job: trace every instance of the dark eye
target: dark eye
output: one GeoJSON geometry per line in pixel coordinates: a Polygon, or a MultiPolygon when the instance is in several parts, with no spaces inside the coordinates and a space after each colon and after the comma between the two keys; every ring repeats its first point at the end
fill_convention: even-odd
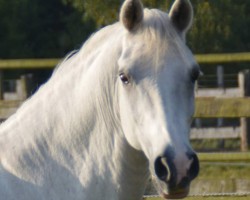
{"type": "Polygon", "coordinates": [[[129,85],[129,77],[123,73],[122,72],[119,76],[122,82],[127,85],[128,83],[129,85]]]}
{"type": "Polygon", "coordinates": [[[192,83],[195,83],[198,79],[200,75],[200,70],[197,68],[193,68],[191,72],[191,79],[192,83]]]}

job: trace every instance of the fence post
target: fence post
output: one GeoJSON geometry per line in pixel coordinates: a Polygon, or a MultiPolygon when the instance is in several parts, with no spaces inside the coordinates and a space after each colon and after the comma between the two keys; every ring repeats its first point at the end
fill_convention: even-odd
{"type": "MultiPolygon", "coordinates": [[[[250,119],[248,118],[242,118],[240,119],[241,131],[241,151],[248,151],[250,143],[250,119]]],[[[245,71],[240,72],[238,76],[240,91],[242,97],[249,97],[250,95],[250,72],[249,70],[245,70],[245,71]]]]}
{"type": "Polygon", "coordinates": [[[26,75],[22,75],[20,81],[20,88],[19,95],[21,99],[22,100],[24,101],[25,100],[31,95],[32,89],[33,76],[32,74],[28,74],[26,75]]]}
{"type": "MultiPolygon", "coordinates": [[[[224,81],[224,67],[219,65],[218,67],[217,65],[217,87],[222,90],[226,89],[225,88],[224,81]]],[[[223,125],[223,118],[218,118],[217,121],[217,127],[222,127],[223,125]]],[[[222,150],[225,146],[225,140],[223,139],[222,138],[219,142],[219,146],[222,150]]]]}
{"type": "Polygon", "coordinates": [[[27,98],[31,96],[32,94],[32,92],[34,84],[33,78],[34,78],[33,74],[29,73],[31,74],[26,74],[25,76],[26,84],[26,88],[27,98]]]}

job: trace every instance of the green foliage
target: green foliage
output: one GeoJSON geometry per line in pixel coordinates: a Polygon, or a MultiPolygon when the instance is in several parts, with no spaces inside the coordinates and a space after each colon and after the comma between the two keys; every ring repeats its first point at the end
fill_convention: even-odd
{"type": "Polygon", "coordinates": [[[209,0],[211,1],[203,0],[193,0],[194,7],[195,13],[195,18],[193,27],[191,32],[189,35],[189,44],[195,52],[204,53],[231,52],[250,51],[250,46],[249,33],[250,21],[249,14],[250,2],[246,0],[237,1],[231,0],[209,0]]]}
{"type": "Polygon", "coordinates": [[[100,0],[62,0],[64,4],[68,4],[72,5],[75,9],[82,13],[83,13],[82,16],[84,20],[90,20],[88,19],[94,20],[96,24],[96,28],[100,28],[101,27],[117,21],[119,14],[120,3],[119,0],[104,0],[106,1],[100,0]]]}
{"type": "MultiPolygon", "coordinates": [[[[115,22],[119,20],[119,13],[120,7],[124,1],[120,0],[104,0],[106,1],[100,0],[69,0],[75,7],[77,9],[80,11],[85,11],[83,16],[87,19],[93,19],[96,23],[98,28],[115,22]]],[[[168,6],[169,8],[170,0],[144,0],[143,2],[145,7],[154,8],[160,8],[167,11],[168,6]]]]}
{"type": "Polygon", "coordinates": [[[168,0],[144,0],[143,2],[145,7],[152,8],[158,8],[162,10],[166,10],[167,11],[169,9],[170,3],[172,1],[168,0]]]}
{"type": "Polygon", "coordinates": [[[88,33],[94,29],[94,23],[90,21],[82,21],[82,13],[73,8],[70,4],[61,2],[61,0],[7,0],[9,1],[0,0],[0,58],[16,58],[39,57],[60,57],[65,55],[69,51],[79,46],[82,42],[84,38],[86,38],[88,33]]]}
{"type": "MultiPolygon", "coordinates": [[[[61,57],[71,50],[79,47],[88,36],[93,31],[118,20],[120,7],[123,1],[121,0],[25,0],[0,0],[0,58],[14,58],[61,57]]],[[[195,53],[239,52],[242,51],[250,51],[250,42],[249,38],[250,26],[250,17],[249,13],[250,7],[250,1],[246,0],[191,0],[194,6],[195,16],[193,28],[188,35],[188,44],[195,53]]],[[[143,0],[144,6],[151,8],[158,8],[162,10],[168,11],[174,0],[143,0]]]]}
{"type": "Polygon", "coordinates": [[[115,0],[104,0],[106,1],[100,0],[95,0],[95,2],[94,4],[92,0],[84,0],[83,3],[84,7],[86,11],[85,16],[88,20],[88,18],[93,18],[98,26],[100,27],[114,22],[115,21],[117,21],[119,14],[119,8],[120,4],[119,1],[115,0]]]}

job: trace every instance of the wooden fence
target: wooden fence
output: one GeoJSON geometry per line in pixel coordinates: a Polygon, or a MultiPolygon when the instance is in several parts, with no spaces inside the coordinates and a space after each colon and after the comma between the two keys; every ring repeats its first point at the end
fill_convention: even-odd
{"type": "MultiPolygon", "coordinates": [[[[249,138],[249,131],[248,124],[245,120],[250,117],[250,98],[221,98],[210,97],[206,98],[196,98],[196,108],[195,117],[202,118],[216,118],[220,117],[233,118],[242,118],[241,127],[213,128],[193,128],[191,132],[191,139],[218,139],[237,138],[241,139],[241,147],[242,151],[247,151],[250,143],[249,138]]],[[[18,107],[23,103],[24,99],[17,100],[0,100],[0,119],[6,119],[15,112],[18,107]]],[[[19,96],[25,97],[26,91],[25,94],[19,96]]]]}
{"type": "MultiPolygon", "coordinates": [[[[250,116],[250,97],[246,97],[250,95],[249,87],[250,89],[250,77],[249,73],[239,75],[239,83],[240,87],[228,90],[221,89],[212,91],[212,96],[208,95],[211,91],[211,90],[199,90],[196,100],[195,118],[241,118],[241,126],[234,128],[218,128],[200,129],[196,128],[191,130],[191,139],[201,139],[212,138],[216,139],[231,138],[241,138],[241,150],[246,151],[250,143],[250,139],[248,136],[248,132],[250,135],[248,119],[250,116]],[[207,97],[201,94],[205,93],[207,97]],[[227,96],[227,98],[223,97],[227,96]]],[[[0,60],[0,119],[5,119],[15,112],[15,111],[29,95],[29,76],[22,76],[20,80],[17,81],[17,91],[15,94],[5,93],[2,86],[4,70],[27,69],[53,69],[61,59],[17,59],[15,60],[0,60]]],[[[215,63],[244,62],[250,62],[250,53],[236,53],[232,54],[217,54],[195,55],[199,63],[215,63]]]]}
{"type": "MultiPolygon", "coordinates": [[[[56,58],[52,58],[50,59],[21,59],[1,60],[0,58],[0,69],[29,69],[53,68],[59,63],[61,59],[56,58]]],[[[199,54],[195,56],[198,62],[199,63],[203,63],[207,64],[212,63],[218,63],[222,64],[223,63],[250,62],[250,52],[243,52],[245,53],[241,53],[221,54],[199,54]]]]}
{"type": "Polygon", "coordinates": [[[197,91],[196,97],[196,108],[195,117],[200,118],[240,118],[240,127],[228,127],[206,128],[193,128],[191,132],[191,139],[234,139],[238,138],[241,139],[241,151],[247,151],[250,143],[250,127],[249,123],[250,111],[250,71],[248,70],[239,73],[238,78],[239,88],[222,89],[224,88],[212,89],[202,89],[197,91]]]}

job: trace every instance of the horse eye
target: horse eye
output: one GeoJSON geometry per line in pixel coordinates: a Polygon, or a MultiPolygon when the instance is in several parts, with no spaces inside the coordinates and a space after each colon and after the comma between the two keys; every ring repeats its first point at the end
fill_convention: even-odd
{"type": "Polygon", "coordinates": [[[129,80],[128,76],[123,73],[122,72],[119,76],[122,82],[127,85],[128,83],[129,85],[129,80]]]}
{"type": "Polygon", "coordinates": [[[198,68],[194,68],[193,70],[192,68],[191,75],[191,79],[192,83],[196,83],[194,82],[197,81],[200,75],[200,70],[198,68]]]}

